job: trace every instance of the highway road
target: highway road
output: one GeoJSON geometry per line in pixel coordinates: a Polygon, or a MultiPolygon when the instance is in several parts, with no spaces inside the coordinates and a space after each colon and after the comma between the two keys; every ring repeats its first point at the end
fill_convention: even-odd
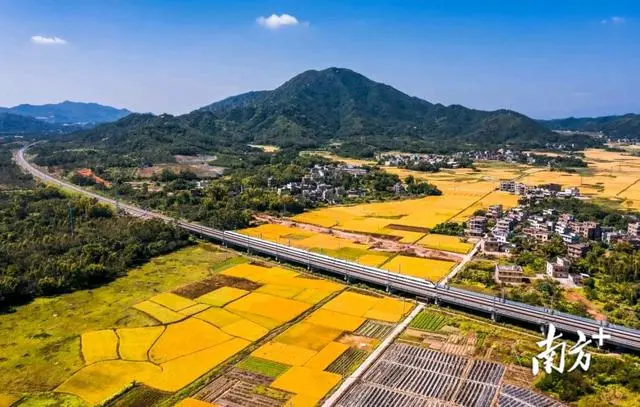
{"type": "Polygon", "coordinates": [[[438,304],[445,303],[468,309],[482,312],[495,318],[504,317],[545,327],[552,322],[558,330],[571,333],[581,330],[589,337],[601,328],[612,337],[604,343],[640,352],[640,331],[624,327],[560,312],[451,287],[443,284],[435,284],[427,280],[399,274],[279,244],[229,231],[219,230],[183,220],[177,219],[128,204],[116,201],[63,181],[46,173],[28,162],[23,155],[28,146],[15,153],[16,163],[41,181],[57,185],[94,198],[105,203],[118,206],[132,216],[161,219],[168,222],[173,222],[184,229],[200,236],[215,240],[225,245],[241,248],[253,253],[265,255],[313,269],[341,276],[350,281],[359,281],[410,294],[420,299],[432,301],[438,304]]]}

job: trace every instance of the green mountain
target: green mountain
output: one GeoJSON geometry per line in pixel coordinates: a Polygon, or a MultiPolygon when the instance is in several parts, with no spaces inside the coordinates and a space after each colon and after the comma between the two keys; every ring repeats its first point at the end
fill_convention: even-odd
{"type": "Polygon", "coordinates": [[[592,132],[601,132],[607,137],[618,139],[626,138],[631,139],[636,139],[640,138],[640,114],[627,114],[618,116],[607,116],[591,118],[577,118],[573,117],[562,119],[539,121],[552,130],[592,132]]]}
{"type": "Polygon", "coordinates": [[[61,124],[95,124],[116,121],[132,113],[125,109],[119,109],[94,103],[85,103],[79,102],[65,101],[60,103],[54,104],[37,105],[23,104],[9,108],[0,108],[0,112],[10,113],[37,118],[50,123],[61,124]]]}
{"type": "Polygon", "coordinates": [[[8,113],[0,112],[0,134],[6,134],[17,135],[21,134],[30,135],[37,134],[58,133],[62,131],[61,126],[56,125],[44,122],[31,117],[24,116],[8,113]]]}
{"type": "Polygon", "coordinates": [[[257,143],[271,143],[280,145],[297,144],[303,139],[319,144],[337,141],[357,141],[381,148],[401,148],[408,144],[420,145],[424,148],[459,147],[482,145],[531,143],[542,144],[558,141],[558,137],[530,118],[515,112],[504,110],[489,112],[465,108],[459,105],[445,106],[409,96],[387,85],[375,82],[362,75],[347,69],[331,68],[321,71],[311,70],[298,75],[273,91],[254,92],[233,97],[199,109],[198,112],[211,112],[219,119],[235,124],[240,131],[251,134],[257,143]]]}
{"type": "Polygon", "coordinates": [[[465,108],[459,105],[445,106],[409,96],[387,85],[375,82],[349,69],[330,68],[320,71],[307,71],[293,78],[274,90],[248,93],[225,99],[182,116],[139,114],[132,114],[116,122],[101,125],[93,129],[76,133],[60,141],[57,148],[96,149],[111,154],[124,155],[153,162],[168,160],[175,154],[219,153],[224,152],[233,153],[248,149],[247,143],[273,144],[283,147],[307,148],[324,147],[336,143],[340,144],[343,153],[355,155],[376,150],[433,151],[447,151],[477,148],[489,148],[509,146],[519,148],[543,147],[549,143],[587,145],[597,142],[588,136],[567,136],[554,133],[532,119],[513,111],[501,110],[490,112],[465,108]]]}

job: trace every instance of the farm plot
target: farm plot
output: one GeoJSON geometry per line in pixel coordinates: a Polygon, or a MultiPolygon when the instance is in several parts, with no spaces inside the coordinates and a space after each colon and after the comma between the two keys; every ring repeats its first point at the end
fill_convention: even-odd
{"type": "MultiPolygon", "coordinates": [[[[474,211],[495,204],[502,204],[506,207],[517,206],[517,197],[496,190],[501,179],[507,178],[512,179],[523,175],[524,166],[497,166],[489,164],[478,166],[479,172],[466,169],[449,170],[434,174],[428,174],[395,168],[386,168],[387,171],[403,177],[409,175],[435,184],[444,193],[440,196],[432,196],[418,199],[325,208],[297,215],[293,219],[300,222],[349,231],[386,236],[397,239],[404,243],[412,243],[418,241],[431,228],[440,223],[453,219],[463,221],[472,215],[474,211]]],[[[465,247],[452,245],[451,249],[462,251],[465,247]]]]}
{"type": "MultiPolygon", "coordinates": [[[[55,390],[60,392],[71,393],[93,404],[101,402],[134,382],[165,392],[175,392],[222,363],[268,333],[271,329],[295,318],[319,301],[344,287],[339,284],[322,280],[307,278],[292,270],[255,264],[238,264],[206,279],[205,283],[190,284],[180,289],[158,294],[135,305],[136,312],[145,313],[159,322],[157,326],[125,328],[89,331],[82,334],[82,353],[86,364],[55,390]],[[220,286],[227,283],[233,286],[220,286]]],[[[280,341],[271,343],[255,352],[256,358],[247,359],[237,370],[236,375],[256,375],[274,378],[284,376],[281,388],[256,388],[255,383],[239,380],[230,385],[223,399],[229,403],[247,401],[250,405],[265,406],[279,405],[293,396],[284,390],[295,385],[293,377],[285,376],[293,363],[301,366],[310,361],[309,369],[321,371],[342,354],[349,346],[333,341],[344,331],[305,321],[288,329],[281,336],[280,341]]],[[[333,376],[318,376],[328,383],[333,376]]],[[[343,325],[355,323],[344,318],[343,325]]]]}
{"type": "MultiPolygon", "coordinates": [[[[342,292],[253,351],[250,355],[235,366],[232,373],[216,378],[195,397],[219,405],[242,405],[239,400],[249,400],[257,394],[261,396],[250,405],[272,406],[276,405],[307,406],[316,405],[347,375],[354,371],[380,341],[355,332],[362,329],[381,339],[394,324],[370,319],[367,315],[377,315],[396,321],[413,308],[414,302],[399,300],[380,295],[369,295],[358,290],[342,292]],[[243,377],[239,379],[239,372],[243,372],[243,377]]],[[[257,278],[248,267],[244,266],[242,271],[247,278],[257,278]]],[[[237,273],[231,268],[228,273],[237,273]]],[[[282,292],[287,296],[291,293],[282,292]]]]}
{"type": "Polygon", "coordinates": [[[517,386],[502,384],[505,369],[504,365],[484,360],[476,360],[466,357],[402,343],[395,343],[385,351],[378,361],[367,371],[360,382],[348,390],[337,403],[341,407],[362,407],[372,405],[447,406],[482,407],[494,404],[511,407],[558,406],[562,405],[549,398],[517,386]]]}
{"type": "Polygon", "coordinates": [[[394,325],[371,320],[367,320],[364,324],[359,327],[354,333],[358,335],[379,339],[384,337],[393,329],[394,325]]]}
{"type": "MultiPolygon", "coordinates": [[[[118,334],[120,351],[128,361],[140,361],[142,353],[138,353],[138,349],[150,347],[147,343],[136,344],[119,334],[125,329],[161,326],[161,322],[145,313],[134,308],[135,304],[148,300],[159,293],[168,292],[191,282],[215,277],[222,268],[244,260],[230,252],[222,251],[211,245],[202,244],[191,246],[167,255],[159,256],[139,267],[131,269],[123,276],[108,284],[88,290],[83,290],[35,300],[15,308],[14,312],[0,315],[0,345],[2,356],[0,360],[0,386],[3,392],[22,395],[24,404],[51,405],[61,401],[80,403],[76,396],[52,392],[54,389],[69,379],[72,374],[85,366],[82,348],[82,336],[87,333],[108,330],[113,330],[118,334]]],[[[98,349],[100,359],[111,359],[114,355],[113,345],[118,339],[109,333],[110,338],[102,350],[98,349]]],[[[186,318],[180,313],[169,310],[176,319],[186,318]]]]}
{"type": "Polygon", "coordinates": [[[329,372],[336,373],[345,376],[355,371],[358,366],[365,360],[368,355],[366,351],[358,349],[351,347],[326,368],[325,370],[329,372]]]}
{"type": "Polygon", "coordinates": [[[462,241],[460,237],[436,234],[429,234],[418,241],[418,244],[432,249],[441,250],[464,254],[468,253],[473,247],[474,244],[462,241]]]}
{"type": "Polygon", "coordinates": [[[433,281],[438,281],[447,275],[450,270],[456,263],[449,261],[431,259],[399,255],[395,257],[388,262],[384,264],[382,268],[392,272],[427,279],[433,281]]]}
{"type": "Polygon", "coordinates": [[[428,311],[422,311],[410,322],[410,327],[417,329],[434,332],[439,330],[442,326],[446,324],[447,318],[441,314],[431,313],[428,311]]]}
{"type": "Polygon", "coordinates": [[[378,266],[388,259],[389,254],[372,250],[366,245],[352,242],[351,240],[336,237],[329,234],[310,231],[278,224],[264,224],[256,227],[238,231],[247,235],[261,238],[285,245],[316,252],[328,255],[345,260],[354,261],[373,266],[378,266]]]}

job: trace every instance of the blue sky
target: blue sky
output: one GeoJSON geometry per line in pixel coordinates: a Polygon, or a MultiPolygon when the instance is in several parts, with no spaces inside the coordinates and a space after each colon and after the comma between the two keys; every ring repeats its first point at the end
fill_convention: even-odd
{"type": "Polygon", "coordinates": [[[438,0],[408,1],[314,1],[94,0],[2,0],[0,18],[0,106],[68,100],[93,101],[139,111],[183,113],[225,97],[251,90],[272,89],[301,71],[336,66],[350,68],[413,95],[435,102],[485,109],[511,108],[537,118],[615,114],[640,111],[640,6],[637,1],[547,0],[474,1],[438,0]]]}

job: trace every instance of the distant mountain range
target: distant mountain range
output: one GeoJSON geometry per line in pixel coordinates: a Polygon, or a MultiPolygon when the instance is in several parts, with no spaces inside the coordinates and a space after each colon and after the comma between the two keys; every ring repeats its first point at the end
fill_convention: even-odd
{"type": "Polygon", "coordinates": [[[51,133],[68,132],[90,127],[103,123],[116,121],[132,113],[125,109],[119,109],[94,103],[88,103],[65,101],[57,104],[34,105],[24,104],[8,108],[0,107],[0,114],[4,118],[0,122],[0,133],[8,133],[12,132],[23,133],[51,133]],[[12,116],[20,116],[22,119],[12,116]]]}
{"type": "Polygon", "coordinates": [[[589,118],[578,118],[572,117],[563,119],[547,120],[542,120],[539,122],[552,130],[595,132],[602,132],[605,136],[616,139],[640,139],[640,114],[626,114],[624,115],[618,115],[589,118]]]}
{"type": "Polygon", "coordinates": [[[48,123],[31,117],[8,113],[0,112],[0,135],[5,134],[37,134],[58,133],[62,130],[61,126],[48,123]]]}
{"type": "Polygon", "coordinates": [[[172,159],[173,154],[193,154],[248,149],[247,144],[274,144],[284,148],[325,148],[329,145],[339,145],[342,153],[353,155],[366,155],[378,150],[431,151],[444,151],[511,146],[524,148],[543,147],[549,143],[559,143],[583,145],[597,142],[592,138],[584,135],[568,136],[554,133],[540,123],[524,115],[509,110],[485,111],[471,109],[458,105],[444,106],[406,95],[390,86],[373,81],[351,70],[339,68],[330,68],[321,71],[311,70],[296,76],[274,90],[251,92],[225,99],[181,116],[140,114],[132,114],[118,121],[74,134],[66,139],[75,148],[89,147],[101,150],[109,154],[135,156],[153,162],[172,159]]]}

